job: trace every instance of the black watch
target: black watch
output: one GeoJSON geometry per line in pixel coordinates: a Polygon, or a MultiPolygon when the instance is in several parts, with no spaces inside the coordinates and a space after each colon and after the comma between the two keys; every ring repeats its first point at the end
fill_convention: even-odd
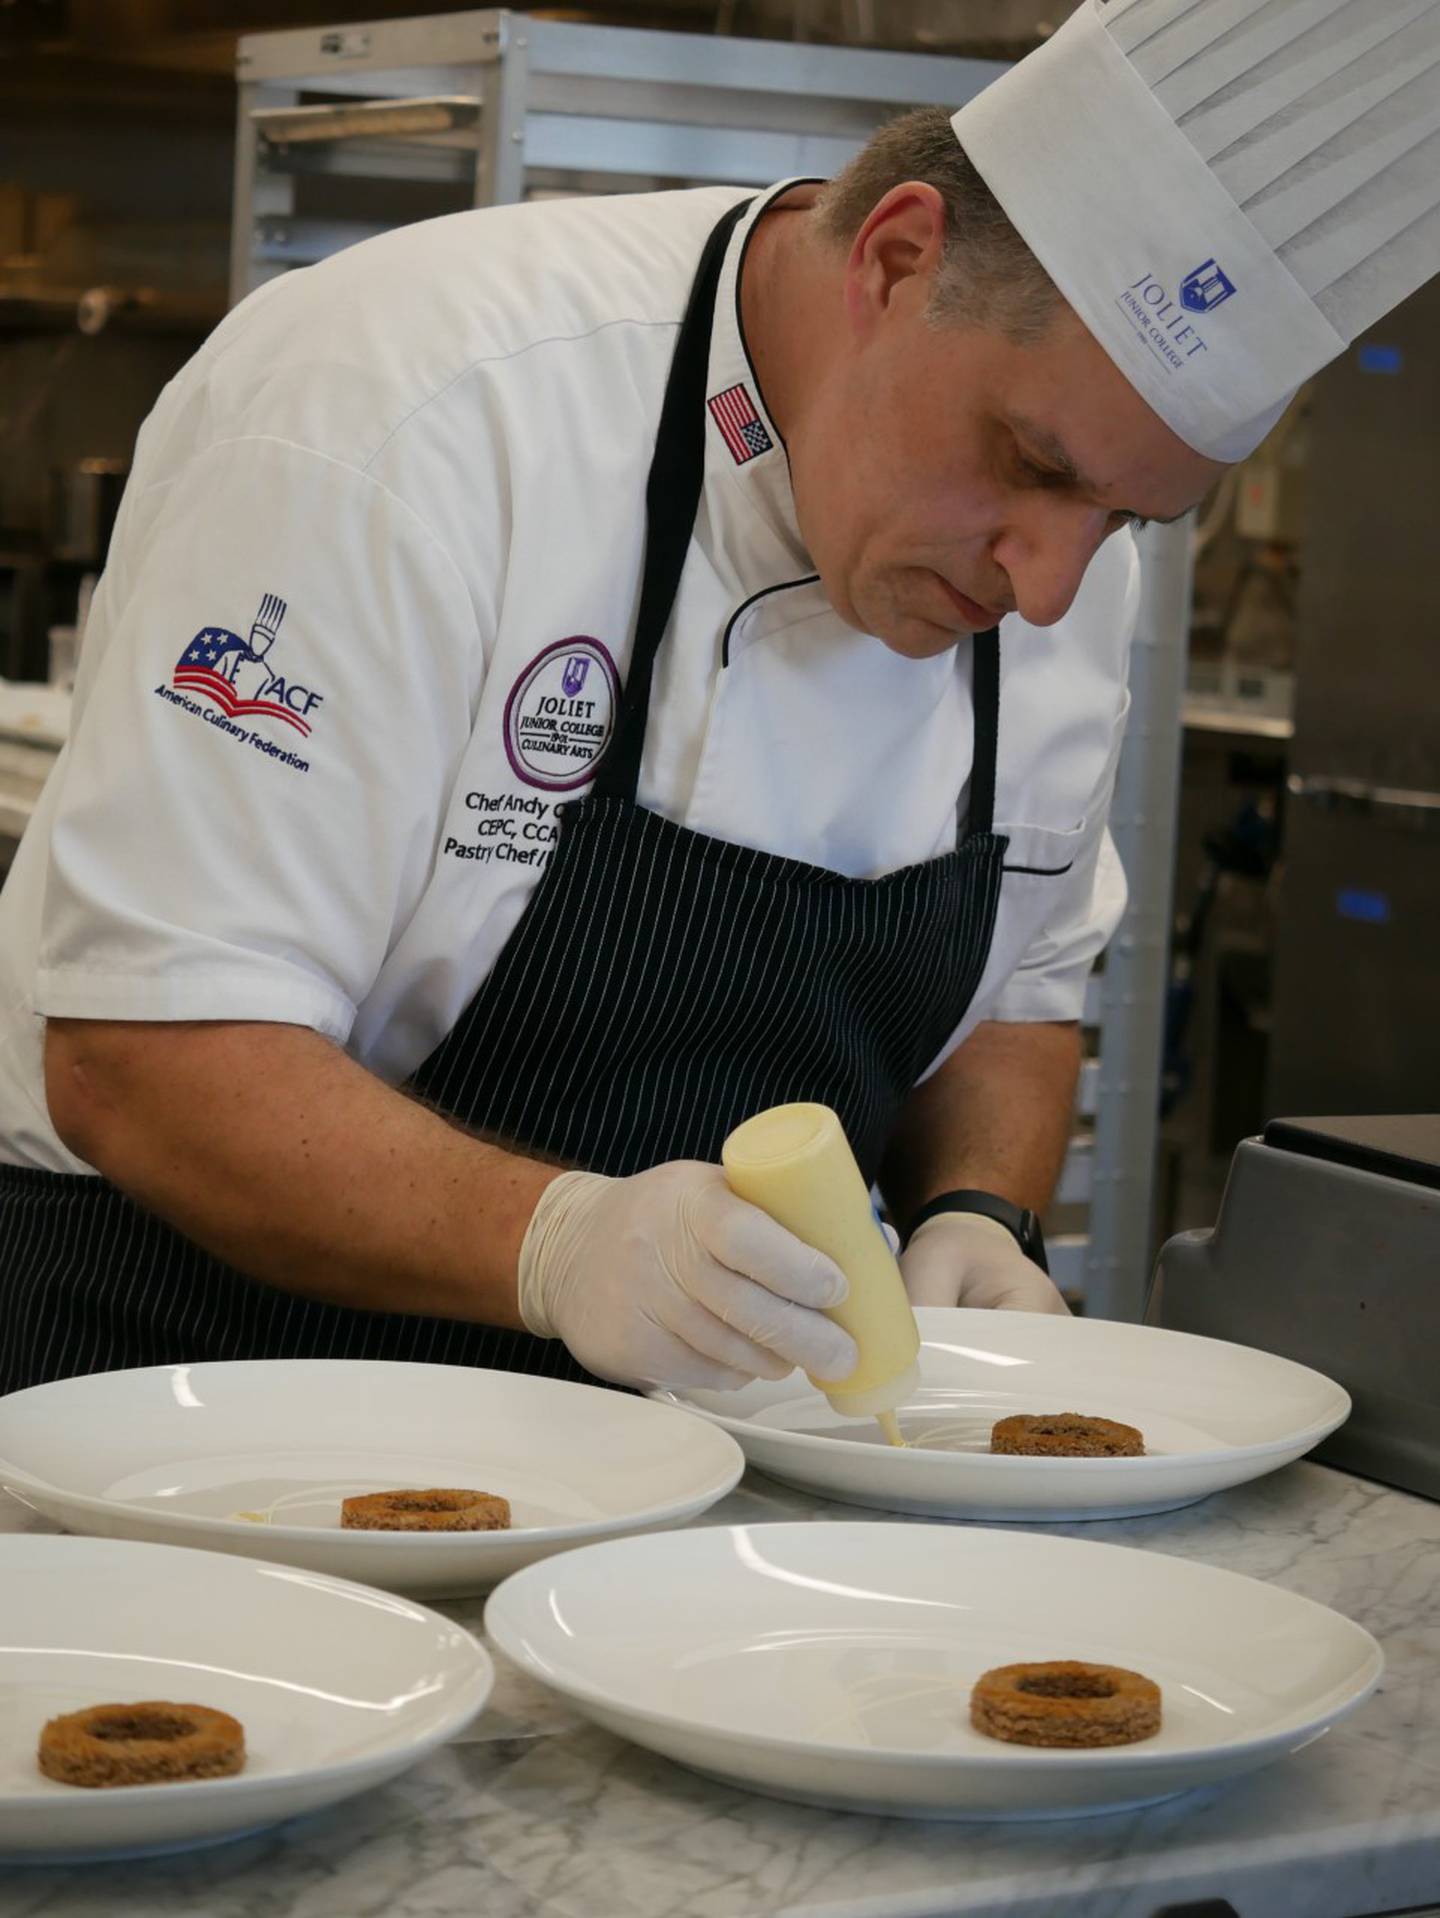
{"type": "Polygon", "coordinates": [[[995,1220],[1010,1232],[1026,1257],[1048,1275],[1048,1266],[1040,1221],[1035,1211],[1020,1207],[997,1195],[979,1190],[956,1190],[940,1194],[921,1207],[910,1220],[906,1234],[906,1243],[926,1220],[945,1213],[969,1213],[995,1220]]]}

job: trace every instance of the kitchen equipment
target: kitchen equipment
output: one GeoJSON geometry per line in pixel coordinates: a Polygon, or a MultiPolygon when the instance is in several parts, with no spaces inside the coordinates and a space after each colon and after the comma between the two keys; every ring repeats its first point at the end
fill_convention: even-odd
{"type": "Polygon", "coordinates": [[[126,461],[116,459],[86,458],[68,467],[52,469],[50,546],[52,558],[98,567],[102,566],[129,469],[126,461]]]}
{"type": "Polygon", "coordinates": [[[1440,1497],[1440,1378],[1435,1365],[1440,1329],[1440,1114],[1280,1120],[1237,1147],[1215,1229],[1182,1233],[1161,1248],[1148,1316],[1155,1325],[1230,1340],[1325,1370],[1352,1395],[1353,1415],[1316,1452],[1320,1460],[1432,1498],[1440,1497]]]}
{"type": "Polygon", "coordinates": [[[1440,1019],[1436,1018],[1434,953],[1440,934],[1440,676],[1433,670],[1440,615],[1433,559],[1435,507],[1440,487],[1440,281],[1430,282],[1378,325],[1317,380],[1310,423],[1305,539],[1301,550],[1297,695],[1278,907],[1267,1110],[1361,1114],[1431,1107],[1440,1086],[1440,1019]]]}

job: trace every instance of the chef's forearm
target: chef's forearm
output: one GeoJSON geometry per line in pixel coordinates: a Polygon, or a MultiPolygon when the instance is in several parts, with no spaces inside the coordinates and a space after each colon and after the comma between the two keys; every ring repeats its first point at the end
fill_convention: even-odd
{"type": "Polygon", "coordinates": [[[556,1170],[477,1140],[375,1078],[336,1046],[306,1028],[271,1024],[50,1021],[46,1041],[46,1084],[52,1119],[69,1148],[131,1197],[235,1268],[289,1291],[349,1306],[518,1326],[515,1277],[519,1246],[536,1200],[556,1170]]]}
{"type": "Polygon", "coordinates": [[[888,1152],[880,1183],[892,1212],[901,1223],[936,1194],[953,1189],[982,1189],[1039,1212],[1049,1203],[1068,1147],[1081,1053],[1079,1027],[1071,1022],[983,1022],[937,1072],[912,1092],[888,1152]]]}

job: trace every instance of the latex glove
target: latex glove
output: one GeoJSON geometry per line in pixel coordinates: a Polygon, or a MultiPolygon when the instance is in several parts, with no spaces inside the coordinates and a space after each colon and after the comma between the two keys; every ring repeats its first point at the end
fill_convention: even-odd
{"type": "Polygon", "coordinates": [[[781,1379],[796,1365],[827,1379],[847,1376],[859,1361],[855,1345],[821,1310],[844,1298],[848,1281],[835,1263],[732,1193],[719,1166],[678,1160],[620,1180],[586,1172],[564,1173],[544,1190],[521,1245],[518,1304],[526,1326],[540,1337],[557,1338],[595,1375],[623,1384],[733,1389],[755,1378],[781,1379]]]}
{"type": "Polygon", "coordinates": [[[912,1236],[899,1263],[912,1306],[997,1308],[1068,1315],[1068,1308],[1053,1282],[1021,1250],[1012,1234],[997,1221],[974,1213],[939,1213],[924,1223],[912,1236]]]}

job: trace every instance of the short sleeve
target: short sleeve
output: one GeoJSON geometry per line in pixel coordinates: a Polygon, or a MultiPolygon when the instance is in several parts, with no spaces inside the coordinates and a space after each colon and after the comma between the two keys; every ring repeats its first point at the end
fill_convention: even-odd
{"type": "MultiPolygon", "coordinates": [[[[1064,898],[984,1014],[987,1018],[1004,1022],[1045,1021],[1077,1021],[1082,1017],[1086,985],[1095,961],[1120,922],[1127,900],[1126,878],[1108,828],[1101,826],[1064,880],[1064,898]]],[[[1106,792],[1101,819],[1108,813],[1109,796],[1106,792]]]]}
{"type": "Polygon", "coordinates": [[[54,777],[62,781],[50,840],[35,1005],[43,1015],[150,1020],[235,1019],[306,1024],[341,1040],[425,886],[484,668],[474,608],[454,563],[412,508],[360,470],[279,439],[248,438],[211,446],[178,477],[125,504],[123,549],[98,592],[86,642],[73,736],[54,777]]]}

